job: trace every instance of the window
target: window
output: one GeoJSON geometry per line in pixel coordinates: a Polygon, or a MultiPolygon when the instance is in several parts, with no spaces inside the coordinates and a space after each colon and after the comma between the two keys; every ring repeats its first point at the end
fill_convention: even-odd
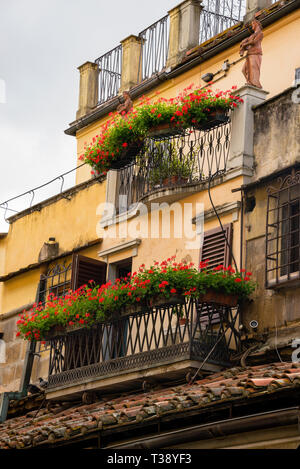
{"type": "Polygon", "coordinates": [[[268,189],[267,219],[266,234],[266,287],[281,285],[299,278],[300,264],[300,258],[299,254],[300,250],[300,173],[294,172],[283,180],[279,181],[280,185],[276,188],[272,187],[268,189]]]}
{"type": "Polygon", "coordinates": [[[113,283],[115,283],[116,279],[121,279],[119,280],[124,281],[127,277],[128,279],[128,274],[131,274],[132,270],[132,258],[128,258],[121,261],[115,263],[111,263],[109,264],[108,273],[108,280],[109,280],[113,283]]]}
{"type": "Polygon", "coordinates": [[[71,262],[67,262],[59,263],[50,268],[45,275],[41,274],[38,296],[38,301],[43,303],[46,301],[49,294],[53,294],[58,297],[64,296],[70,289],[75,290],[81,286],[88,283],[90,280],[94,280],[97,285],[103,285],[106,281],[106,263],[87,257],[80,255],[73,255],[71,262]]]}
{"type": "MultiPolygon", "coordinates": [[[[106,263],[95,259],[76,254],[74,254],[70,263],[66,262],[50,267],[46,275],[41,275],[37,298],[39,302],[45,303],[49,294],[53,294],[58,297],[64,296],[70,289],[75,290],[81,286],[87,284],[90,280],[94,280],[95,284],[100,285],[106,283],[106,263]]],[[[82,361],[83,365],[88,364],[88,355],[92,352],[94,345],[90,334],[87,333],[84,340],[87,342],[82,342],[82,338],[67,344],[63,352],[66,361],[69,365],[70,369],[75,368],[79,355],[86,353],[82,361]]],[[[44,348],[41,347],[41,342],[39,342],[39,352],[49,349],[49,345],[47,342],[44,348]]],[[[55,353],[62,353],[56,350],[55,353]]]]}

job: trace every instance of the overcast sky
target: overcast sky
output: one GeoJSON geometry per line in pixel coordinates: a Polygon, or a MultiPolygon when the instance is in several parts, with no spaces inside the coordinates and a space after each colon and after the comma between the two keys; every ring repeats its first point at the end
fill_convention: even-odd
{"type": "MultiPolygon", "coordinates": [[[[76,166],[76,151],[75,138],[64,134],[68,124],[74,120],[78,102],[79,73],[77,67],[88,60],[92,61],[119,44],[120,40],[131,34],[137,34],[167,13],[168,10],[180,2],[175,0],[125,0],[0,0],[0,177],[0,202],[33,188],[76,166]]],[[[20,210],[30,199],[27,195],[27,199],[12,207],[20,210]]],[[[7,231],[7,226],[3,221],[0,213],[0,231],[7,231]]],[[[60,189],[59,182],[51,188],[50,196],[60,189]]],[[[70,186],[73,180],[69,179],[65,182],[70,186]]]]}

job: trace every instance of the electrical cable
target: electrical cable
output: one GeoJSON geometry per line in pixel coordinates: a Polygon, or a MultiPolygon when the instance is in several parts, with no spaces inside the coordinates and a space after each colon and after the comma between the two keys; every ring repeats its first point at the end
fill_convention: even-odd
{"type": "MultiPolygon", "coordinates": [[[[231,258],[233,259],[235,266],[237,272],[239,270],[238,269],[236,261],[233,253],[232,246],[229,242],[224,229],[220,218],[212,199],[211,192],[211,183],[215,177],[224,174],[226,169],[222,170],[223,171],[218,170],[210,175],[208,181],[208,193],[211,205],[217,218],[219,223],[226,243],[229,249],[231,258]]],[[[217,345],[225,335],[228,329],[228,326],[226,329],[221,335],[207,355],[193,377],[191,378],[190,383],[191,384],[193,383],[196,377],[208,359],[215,349],[217,345]]]]}
{"type": "Polygon", "coordinates": [[[238,269],[236,261],[234,256],[232,247],[231,242],[230,244],[226,235],[226,231],[224,229],[218,213],[212,199],[211,192],[211,183],[213,179],[217,176],[222,174],[225,173],[225,169],[221,171],[218,170],[213,174],[210,175],[208,182],[208,193],[211,205],[217,218],[219,223],[226,243],[229,249],[230,255],[234,263],[237,272],[239,270],[238,269]]]}
{"type": "Polygon", "coordinates": [[[226,334],[228,327],[227,329],[223,331],[223,332],[219,338],[209,352],[194,375],[189,382],[189,384],[192,384],[194,381],[199,372],[203,367],[215,349],[218,344],[225,335],[225,332],[226,334]]]}

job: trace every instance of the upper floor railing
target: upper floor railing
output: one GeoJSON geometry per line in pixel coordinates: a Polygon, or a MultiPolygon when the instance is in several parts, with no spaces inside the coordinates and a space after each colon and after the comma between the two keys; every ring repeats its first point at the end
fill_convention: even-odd
{"type": "Polygon", "coordinates": [[[138,82],[142,81],[149,78],[154,74],[160,72],[166,65],[168,54],[169,30],[169,15],[166,15],[140,33],[139,36],[142,40],[139,71],[138,82]]]}
{"type": "Polygon", "coordinates": [[[243,20],[243,16],[245,15],[245,0],[205,0],[203,3],[203,9],[200,16],[200,31],[199,44],[203,43],[214,36],[231,27],[235,24],[243,20]]]}
{"type": "Polygon", "coordinates": [[[99,85],[98,104],[105,102],[117,95],[119,91],[121,84],[122,62],[122,46],[121,44],[116,47],[94,61],[98,64],[99,70],[99,85]]]}
{"type": "MultiPolygon", "coordinates": [[[[166,15],[140,32],[138,36],[141,40],[141,49],[137,74],[137,84],[152,77],[153,75],[162,71],[166,67],[168,58],[170,34],[170,16],[166,15]]],[[[200,16],[200,27],[199,44],[204,42],[240,21],[242,21],[245,11],[246,0],[204,0],[202,4],[202,10],[200,16]]],[[[99,67],[99,83],[98,104],[101,104],[118,95],[122,82],[122,46],[121,44],[95,60],[99,67]]]]}

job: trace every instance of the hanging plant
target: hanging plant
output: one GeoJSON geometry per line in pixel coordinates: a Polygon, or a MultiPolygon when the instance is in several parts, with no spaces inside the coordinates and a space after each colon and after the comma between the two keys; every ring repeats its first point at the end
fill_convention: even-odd
{"type": "Polygon", "coordinates": [[[183,135],[186,129],[191,128],[206,129],[213,125],[226,120],[228,111],[238,106],[243,101],[240,97],[233,94],[234,86],[231,90],[214,92],[210,89],[198,89],[191,91],[192,85],[181,94],[175,98],[168,99],[160,98],[154,103],[148,98],[143,97],[137,106],[126,114],[121,115],[117,112],[110,114],[109,119],[101,129],[101,133],[95,137],[90,145],[86,147],[85,153],[79,158],[88,164],[99,174],[105,173],[110,169],[118,169],[133,161],[137,154],[142,153],[142,143],[147,136],[161,138],[173,135],[183,135]]]}

